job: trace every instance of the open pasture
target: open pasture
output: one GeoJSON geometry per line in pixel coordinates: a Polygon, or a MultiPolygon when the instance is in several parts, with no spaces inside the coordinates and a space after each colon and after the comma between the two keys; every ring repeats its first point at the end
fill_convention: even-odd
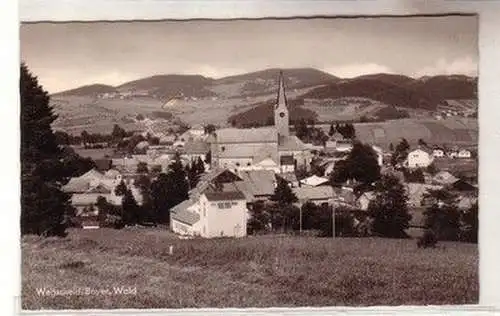
{"type": "Polygon", "coordinates": [[[25,236],[22,240],[22,305],[24,309],[121,308],[249,307],[375,305],[473,304],[478,302],[478,247],[472,244],[441,242],[438,249],[418,249],[414,239],[403,240],[372,238],[326,238],[275,236],[249,237],[238,239],[181,240],[163,229],[130,228],[122,230],[103,229],[93,230],[72,230],[67,238],[42,239],[34,236],[25,236]],[[56,289],[60,291],[86,288],[112,291],[117,287],[134,288],[136,293],[107,295],[43,295],[40,289],[56,289]],[[169,247],[173,245],[173,254],[169,254],[169,247]]]}

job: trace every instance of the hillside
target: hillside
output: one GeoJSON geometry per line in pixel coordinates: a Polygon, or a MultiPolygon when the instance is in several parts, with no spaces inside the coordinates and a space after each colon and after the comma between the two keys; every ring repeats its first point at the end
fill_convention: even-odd
{"type": "Polygon", "coordinates": [[[103,84],[93,84],[91,85],[87,85],[77,88],[53,94],[52,96],[90,96],[94,97],[104,93],[113,93],[118,92],[116,88],[112,86],[103,84]]]}
{"type": "MultiPolygon", "coordinates": [[[[228,118],[228,122],[233,126],[238,127],[247,127],[269,125],[274,125],[274,110],[275,100],[269,100],[258,104],[254,104],[252,108],[246,111],[233,115],[228,118]]],[[[288,101],[288,104],[291,122],[297,121],[300,119],[304,119],[308,120],[311,119],[316,120],[317,116],[315,112],[303,107],[303,99],[294,99],[288,101]]]]}
{"type": "Polygon", "coordinates": [[[202,97],[214,96],[215,94],[206,88],[213,83],[213,79],[198,75],[157,75],[129,82],[128,82],[117,87],[117,90],[121,92],[132,92],[146,94],[161,99],[169,98],[177,96],[202,97]]]}
{"type": "Polygon", "coordinates": [[[399,75],[377,74],[375,75],[369,75],[343,80],[321,87],[316,88],[303,95],[302,98],[321,99],[335,99],[345,97],[362,97],[371,99],[391,106],[418,109],[435,110],[438,104],[446,99],[476,99],[477,83],[477,79],[464,76],[437,76],[420,79],[414,79],[399,75]]]}

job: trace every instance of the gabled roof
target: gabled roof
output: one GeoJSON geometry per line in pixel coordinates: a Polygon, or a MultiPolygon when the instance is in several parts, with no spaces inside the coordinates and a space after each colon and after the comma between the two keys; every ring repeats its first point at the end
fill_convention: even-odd
{"type": "Polygon", "coordinates": [[[321,177],[319,177],[315,175],[314,175],[307,178],[300,180],[300,183],[310,186],[318,186],[322,184],[328,183],[329,179],[321,177]]]}
{"type": "Polygon", "coordinates": [[[274,194],[275,185],[275,181],[276,181],[274,172],[271,170],[250,170],[248,171],[241,171],[239,176],[243,179],[244,185],[244,189],[250,193],[254,196],[268,196],[274,194]]]}
{"type": "Polygon", "coordinates": [[[275,127],[263,127],[259,128],[241,129],[234,128],[230,128],[220,129],[215,132],[217,141],[219,143],[248,143],[271,142],[277,142],[278,140],[277,131],[275,127]]]}
{"type": "Polygon", "coordinates": [[[334,195],[333,187],[329,186],[325,186],[309,187],[301,186],[303,187],[297,187],[292,189],[296,195],[299,201],[312,200],[322,200],[333,199],[334,195]]]}
{"type": "Polygon", "coordinates": [[[254,159],[254,163],[256,166],[267,167],[276,167],[279,165],[270,157],[266,157],[262,159],[260,158],[262,157],[257,157],[254,159]]]}
{"type": "Polygon", "coordinates": [[[221,168],[214,168],[206,173],[201,175],[197,185],[189,193],[190,196],[198,196],[200,195],[211,186],[216,179],[224,176],[228,179],[221,179],[229,181],[221,181],[223,182],[230,182],[239,181],[243,180],[239,176],[227,169],[221,168]]]}
{"type": "Polygon", "coordinates": [[[218,150],[216,153],[217,156],[221,158],[240,158],[259,159],[263,159],[267,157],[272,157],[277,156],[277,147],[275,144],[265,143],[258,146],[229,146],[223,150],[218,150]]]}
{"type": "Polygon", "coordinates": [[[104,174],[95,169],[92,169],[87,172],[79,177],[77,178],[84,179],[105,179],[105,178],[104,174]]]}
{"type": "Polygon", "coordinates": [[[432,150],[430,150],[426,148],[421,147],[410,151],[409,153],[422,152],[430,155],[432,154],[432,150]]]}
{"type": "Polygon", "coordinates": [[[434,176],[432,180],[437,183],[446,185],[454,183],[459,180],[459,179],[449,172],[447,171],[440,171],[434,176]]]}
{"type": "Polygon", "coordinates": [[[189,210],[187,209],[195,203],[191,200],[189,199],[180,203],[173,207],[170,211],[170,215],[172,219],[189,225],[193,225],[198,222],[200,219],[200,215],[189,210]]]}
{"type": "Polygon", "coordinates": [[[211,201],[217,201],[238,200],[245,200],[245,196],[242,192],[238,191],[234,191],[224,192],[225,191],[220,192],[209,190],[207,190],[204,194],[210,202],[211,201]]]}

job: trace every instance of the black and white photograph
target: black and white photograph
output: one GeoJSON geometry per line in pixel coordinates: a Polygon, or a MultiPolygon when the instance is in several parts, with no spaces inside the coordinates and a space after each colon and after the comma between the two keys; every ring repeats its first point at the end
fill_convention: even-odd
{"type": "Polygon", "coordinates": [[[478,14],[448,14],[431,16],[336,16],[283,18],[101,21],[29,21],[20,24],[20,54],[21,302],[22,310],[154,309],[283,307],[472,305],[479,303],[478,59],[478,14]]]}

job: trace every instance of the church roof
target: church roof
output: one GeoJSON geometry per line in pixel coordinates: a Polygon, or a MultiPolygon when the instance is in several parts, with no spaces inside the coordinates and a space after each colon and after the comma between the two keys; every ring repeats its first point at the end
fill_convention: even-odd
{"type": "Polygon", "coordinates": [[[255,162],[257,162],[264,159],[268,157],[272,157],[277,155],[277,146],[272,144],[265,144],[265,143],[259,146],[231,146],[223,150],[225,151],[219,150],[216,155],[220,158],[249,158],[259,160],[255,162]]]}
{"type": "Polygon", "coordinates": [[[263,127],[259,128],[241,129],[233,128],[218,129],[216,132],[217,143],[248,143],[271,142],[277,142],[278,140],[277,131],[275,127],[263,127]]]}

